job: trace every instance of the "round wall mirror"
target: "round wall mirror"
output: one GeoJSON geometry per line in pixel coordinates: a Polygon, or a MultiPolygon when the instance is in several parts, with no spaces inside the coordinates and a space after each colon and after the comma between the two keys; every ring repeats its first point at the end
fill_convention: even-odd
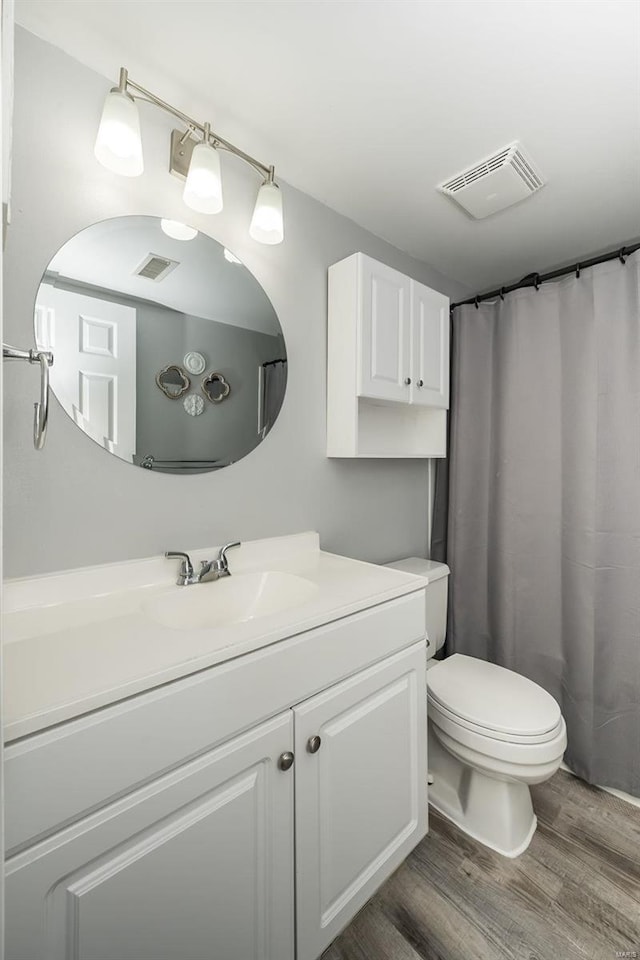
{"type": "Polygon", "coordinates": [[[276,313],[258,281],[232,253],[210,237],[191,228],[179,232],[188,239],[176,239],[164,231],[172,226],[156,217],[128,216],[93,224],[69,240],[51,260],[39,286],[35,308],[35,338],[38,348],[54,352],[50,386],[68,415],[93,441],[123,460],[145,469],[182,474],[215,470],[235,462],[259,445],[274,424],[283,402],[287,378],[286,345],[276,313]]]}

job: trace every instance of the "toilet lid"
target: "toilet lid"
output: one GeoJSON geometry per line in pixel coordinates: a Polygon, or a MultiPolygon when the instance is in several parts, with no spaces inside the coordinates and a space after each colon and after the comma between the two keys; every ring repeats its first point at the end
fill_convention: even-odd
{"type": "Polygon", "coordinates": [[[427,679],[429,699],[441,706],[449,713],[486,730],[527,737],[542,736],[557,727],[561,718],[560,708],[554,698],[534,682],[503,667],[461,654],[454,654],[429,670],[427,679]]]}

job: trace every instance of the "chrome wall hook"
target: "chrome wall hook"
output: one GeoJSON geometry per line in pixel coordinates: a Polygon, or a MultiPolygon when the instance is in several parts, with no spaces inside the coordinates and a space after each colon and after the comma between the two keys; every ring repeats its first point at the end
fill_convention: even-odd
{"type": "Polygon", "coordinates": [[[35,449],[40,450],[44,447],[48,423],[49,409],[49,367],[54,363],[53,352],[29,349],[25,351],[3,343],[3,359],[16,360],[23,360],[33,364],[40,364],[40,400],[34,404],[34,415],[33,440],[35,449]]]}

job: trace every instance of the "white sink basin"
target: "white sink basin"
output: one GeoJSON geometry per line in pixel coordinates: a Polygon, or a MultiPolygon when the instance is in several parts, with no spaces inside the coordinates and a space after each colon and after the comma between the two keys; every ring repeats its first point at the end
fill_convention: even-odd
{"type": "Polygon", "coordinates": [[[235,575],[211,582],[176,588],[170,592],[149,599],[144,605],[144,612],[158,623],[169,628],[184,630],[223,626],[229,624],[248,621],[297,606],[309,600],[318,590],[317,585],[307,579],[291,574],[273,571],[267,571],[235,575]]]}

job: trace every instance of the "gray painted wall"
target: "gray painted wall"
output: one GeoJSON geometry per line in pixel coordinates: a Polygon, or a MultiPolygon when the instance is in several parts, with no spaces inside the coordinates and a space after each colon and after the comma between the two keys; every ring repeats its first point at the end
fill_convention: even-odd
{"type": "Polygon", "coordinates": [[[258,372],[260,364],[283,356],[280,338],[198,317],[189,316],[157,306],[137,306],[137,380],[136,451],[138,459],[150,454],[157,459],[212,460],[237,461],[258,444],[258,372]],[[230,386],[230,395],[217,405],[203,398],[206,407],[201,415],[192,418],[184,411],[182,399],[168,399],[155,384],[156,373],[168,364],[182,365],[183,357],[191,349],[202,353],[207,363],[204,375],[190,375],[191,387],[189,393],[202,396],[200,388],[202,377],[214,371],[221,374],[230,386]]]}
{"type": "MultiPolygon", "coordinates": [[[[18,576],[158,554],[168,548],[194,548],[233,539],[252,539],[317,528],[324,549],[375,562],[426,550],[428,525],[428,461],[330,460],[325,457],[326,276],[327,266],[360,250],[455,298],[468,291],[365,231],[308,196],[283,185],[287,234],[282,246],[268,247],[251,241],[247,232],[258,183],[250,169],[224,157],[225,210],[212,218],[189,212],[189,221],[233,250],[256,276],[276,309],[285,335],[289,360],[289,382],[282,411],[267,440],[241,461],[218,472],[185,477],[148,472],[125,464],[86,438],[54,401],[46,449],[36,454],[31,442],[33,403],[37,394],[37,370],[16,365],[5,368],[5,576],[18,576]]],[[[184,220],[181,183],[165,170],[171,119],[148,106],[140,106],[146,169],[141,178],[120,178],[99,166],[92,153],[104,94],[113,83],[20,28],[16,31],[16,88],[13,169],[13,217],[5,253],[5,339],[25,347],[31,343],[33,305],[40,278],[53,254],[68,238],[94,221],[135,212],[184,220]]]]}

